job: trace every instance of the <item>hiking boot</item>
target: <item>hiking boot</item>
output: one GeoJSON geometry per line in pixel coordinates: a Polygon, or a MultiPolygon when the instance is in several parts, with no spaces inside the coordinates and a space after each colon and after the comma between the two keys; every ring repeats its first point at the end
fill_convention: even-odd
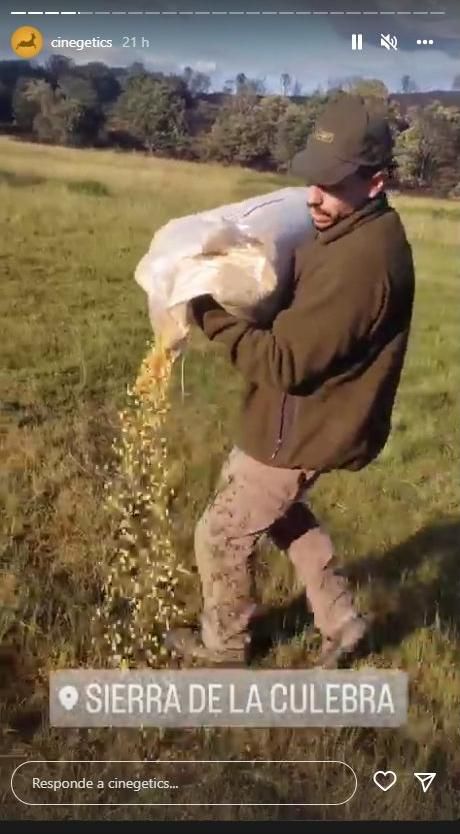
{"type": "Polygon", "coordinates": [[[316,666],[321,668],[330,669],[338,668],[340,663],[355,651],[362,642],[368,630],[368,624],[362,616],[356,615],[347,620],[334,634],[323,637],[323,641],[319,659],[316,666]]]}
{"type": "Polygon", "coordinates": [[[236,649],[227,648],[222,650],[209,649],[202,641],[200,630],[190,627],[181,627],[172,629],[167,632],[165,639],[165,646],[169,651],[174,653],[186,661],[194,661],[204,665],[216,665],[230,667],[247,666],[248,650],[244,648],[236,649]]]}

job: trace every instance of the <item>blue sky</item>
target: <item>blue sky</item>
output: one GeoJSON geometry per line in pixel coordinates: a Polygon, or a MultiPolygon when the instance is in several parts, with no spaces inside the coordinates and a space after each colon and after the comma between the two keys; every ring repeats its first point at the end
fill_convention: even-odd
{"type": "Polygon", "coordinates": [[[265,78],[268,90],[279,92],[281,73],[287,72],[299,80],[306,92],[338,78],[354,75],[381,78],[393,90],[399,89],[402,75],[409,73],[421,89],[450,89],[453,77],[460,72],[460,13],[432,14],[444,8],[438,3],[426,2],[425,6],[412,2],[408,8],[419,8],[418,14],[396,14],[394,10],[405,8],[401,1],[391,10],[391,3],[365,0],[356,5],[349,0],[345,7],[339,0],[309,5],[301,2],[290,3],[249,0],[236,4],[234,0],[207,2],[184,0],[179,3],[144,3],[137,6],[116,0],[111,3],[44,3],[19,1],[3,7],[0,47],[3,58],[9,56],[9,35],[18,26],[31,23],[41,29],[48,45],[41,57],[57,52],[71,56],[78,63],[100,59],[111,65],[125,65],[141,60],[147,67],[176,72],[187,64],[209,73],[216,88],[241,70],[251,77],[265,78]],[[49,41],[58,36],[76,38],[97,36],[114,39],[113,49],[88,49],[82,52],[64,48],[50,50],[49,41]],[[10,10],[49,11],[55,10],[80,11],[74,15],[9,15],[10,10]],[[387,51],[380,46],[380,33],[396,35],[400,41],[398,50],[387,51]],[[305,14],[216,14],[220,11],[303,11],[305,14]],[[360,52],[351,51],[351,35],[354,31],[363,33],[364,49],[360,52]],[[122,36],[137,36],[138,47],[122,48],[122,36]],[[417,38],[433,38],[435,46],[425,47],[416,45],[417,38]],[[214,14],[171,14],[178,11],[212,10],[214,14]],[[133,14],[136,9],[140,10],[161,10],[170,14],[133,14]],[[151,43],[147,49],[139,46],[142,35],[151,43]],[[367,9],[367,15],[350,12],[354,7],[367,9]],[[95,15],[95,10],[110,10],[113,14],[95,15]],[[129,9],[131,14],[115,14],[129,9]],[[424,8],[432,13],[421,14],[424,8]]]}

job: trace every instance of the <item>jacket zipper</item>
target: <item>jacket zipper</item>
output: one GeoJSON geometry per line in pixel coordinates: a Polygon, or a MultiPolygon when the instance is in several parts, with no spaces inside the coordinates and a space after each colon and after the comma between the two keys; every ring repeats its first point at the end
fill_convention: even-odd
{"type": "Polygon", "coordinates": [[[287,394],[284,394],[282,401],[280,422],[279,431],[276,445],[275,449],[270,458],[272,461],[276,456],[281,448],[284,420],[284,415],[285,405],[287,397],[287,394]]]}

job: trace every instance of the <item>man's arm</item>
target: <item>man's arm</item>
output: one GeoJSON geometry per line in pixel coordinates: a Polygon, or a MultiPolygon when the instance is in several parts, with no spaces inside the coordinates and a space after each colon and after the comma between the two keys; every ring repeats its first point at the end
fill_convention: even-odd
{"type": "Polygon", "coordinates": [[[366,281],[359,280],[344,264],[346,280],[340,275],[317,275],[313,286],[303,288],[303,297],[277,315],[269,331],[230,315],[209,295],[199,297],[192,302],[195,320],[209,339],[225,345],[232,363],[249,381],[293,394],[298,386],[307,385],[313,389],[321,384],[325,378],[338,372],[352,359],[382,315],[386,303],[385,284],[381,277],[374,274],[366,281]]]}

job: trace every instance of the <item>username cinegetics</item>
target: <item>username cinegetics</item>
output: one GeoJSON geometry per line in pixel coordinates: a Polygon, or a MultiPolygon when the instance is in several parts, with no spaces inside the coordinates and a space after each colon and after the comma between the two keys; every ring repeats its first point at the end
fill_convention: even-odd
{"type": "Polygon", "coordinates": [[[102,39],[99,37],[95,37],[87,39],[71,39],[59,37],[51,40],[50,44],[52,48],[74,48],[81,51],[87,48],[111,48],[114,42],[110,39],[102,39]]]}

